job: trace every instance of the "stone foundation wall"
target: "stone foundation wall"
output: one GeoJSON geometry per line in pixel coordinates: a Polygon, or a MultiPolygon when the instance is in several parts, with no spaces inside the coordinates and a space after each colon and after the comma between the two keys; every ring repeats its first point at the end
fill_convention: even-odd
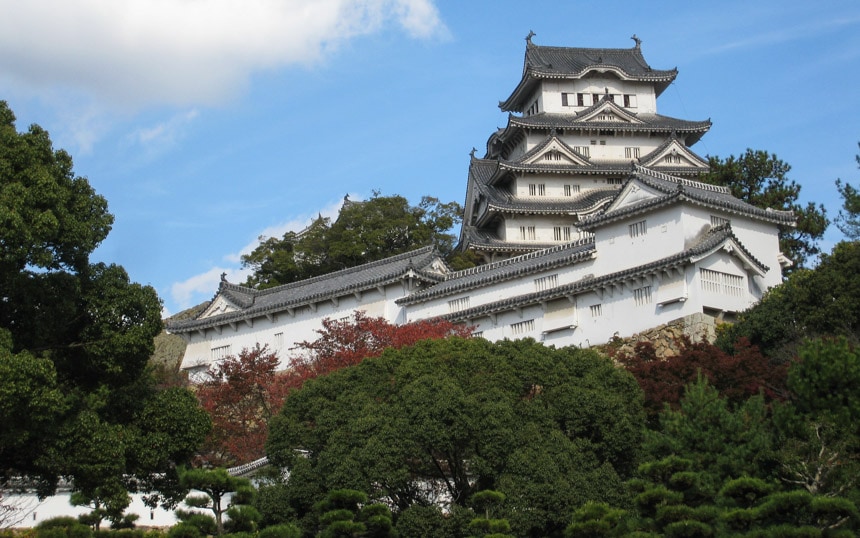
{"type": "Polygon", "coordinates": [[[622,339],[623,343],[619,347],[619,351],[632,352],[635,344],[639,342],[650,342],[655,348],[658,359],[679,355],[678,342],[682,337],[686,337],[693,342],[705,341],[713,343],[716,337],[716,318],[703,313],[696,313],[647,330],[622,339]]]}

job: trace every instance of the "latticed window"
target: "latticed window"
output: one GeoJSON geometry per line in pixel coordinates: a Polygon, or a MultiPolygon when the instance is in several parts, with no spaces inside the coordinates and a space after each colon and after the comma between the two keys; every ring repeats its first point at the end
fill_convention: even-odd
{"type": "Polygon", "coordinates": [[[211,349],[210,353],[210,357],[212,361],[216,361],[221,360],[231,355],[231,345],[227,344],[229,345],[219,346],[211,349]]]}
{"type": "Polygon", "coordinates": [[[602,304],[596,304],[590,306],[590,312],[592,317],[598,317],[602,316],[602,304]]]}
{"type": "Polygon", "coordinates": [[[464,310],[469,308],[469,296],[455,299],[448,301],[449,312],[452,313],[464,310]]]}
{"type": "MultiPolygon", "coordinates": [[[[583,156],[587,158],[590,157],[590,150],[589,146],[575,146],[573,149],[583,156]]],[[[596,141],[591,142],[595,145],[596,145],[596,141]]]]}
{"type": "Polygon", "coordinates": [[[558,274],[554,274],[539,278],[534,280],[535,288],[536,291],[542,291],[558,286],[558,274]]]}
{"type": "Polygon", "coordinates": [[[546,188],[545,184],[529,184],[529,195],[534,196],[546,196],[546,188]]]}
{"type": "Polygon", "coordinates": [[[651,303],[652,299],[651,286],[645,286],[633,290],[634,299],[636,306],[640,306],[651,303]]]}
{"type": "Polygon", "coordinates": [[[535,323],[533,319],[528,320],[512,324],[511,327],[511,331],[513,335],[520,335],[528,333],[534,331],[535,323]]]}
{"type": "Polygon", "coordinates": [[[283,332],[279,332],[274,334],[273,343],[273,348],[276,350],[282,350],[284,343],[284,336],[283,332]]]}
{"type": "Polygon", "coordinates": [[[711,226],[716,227],[724,225],[730,223],[730,219],[714,215],[710,215],[711,226]]]}
{"type": "Polygon", "coordinates": [[[574,185],[573,185],[568,184],[564,185],[564,195],[567,196],[571,196],[575,193],[579,193],[581,189],[580,185],[578,185],[574,184],[574,185]]]}
{"type": "Polygon", "coordinates": [[[704,268],[700,268],[700,275],[703,291],[732,296],[744,296],[744,277],[704,268]]]}
{"type": "Polygon", "coordinates": [[[639,158],[640,156],[640,148],[638,147],[625,147],[625,157],[628,158],[639,158]]]}
{"type": "Polygon", "coordinates": [[[628,226],[630,238],[634,238],[646,235],[647,231],[646,221],[642,220],[632,224],[628,226]]]}
{"type": "Polygon", "coordinates": [[[536,230],[534,226],[520,226],[520,239],[525,241],[526,240],[536,240],[536,230]]]}
{"type": "Polygon", "coordinates": [[[664,158],[664,162],[667,164],[680,164],[681,162],[681,158],[679,155],[667,154],[664,158]]]}

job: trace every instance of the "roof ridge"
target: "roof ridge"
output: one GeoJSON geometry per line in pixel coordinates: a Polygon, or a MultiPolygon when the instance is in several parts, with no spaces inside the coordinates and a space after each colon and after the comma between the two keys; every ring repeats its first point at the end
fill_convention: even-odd
{"type": "Polygon", "coordinates": [[[594,243],[593,237],[586,237],[567,243],[528,253],[498,261],[453,272],[446,276],[446,281],[487,271],[497,268],[528,260],[533,258],[571,248],[582,246],[588,243],[594,243]]]}
{"type": "Polygon", "coordinates": [[[381,265],[398,261],[416,256],[421,256],[429,253],[435,251],[435,245],[428,245],[417,249],[363,264],[327,273],[313,277],[292,282],[263,290],[257,291],[261,295],[266,295],[278,292],[293,287],[297,287],[327,279],[336,277],[381,265]]]}
{"type": "Polygon", "coordinates": [[[650,175],[655,178],[680,184],[686,186],[719,193],[732,195],[730,189],[724,186],[716,185],[680,177],[661,172],[639,165],[634,165],[635,172],[650,175]]]}

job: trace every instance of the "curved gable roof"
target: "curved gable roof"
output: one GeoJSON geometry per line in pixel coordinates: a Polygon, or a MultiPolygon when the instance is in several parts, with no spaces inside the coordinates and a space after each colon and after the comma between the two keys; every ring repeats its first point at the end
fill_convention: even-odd
{"type": "Polygon", "coordinates": [[[540,80],[549,79],[567,79],[580,78],[592,71],[603,72],[611,72],[623,80],[629,80],[653,82],[658,96],[677,77],[677,69],[665,70],[653,70],[643,57],[639,44],[630,49],[600,48],[580,48],[539,46],[532,43],[530,35],[527,41],[522,78],[517,86],[506,100],[499,103],[499,107],[505,111],[522,112],[526,101],[540,80]]]}

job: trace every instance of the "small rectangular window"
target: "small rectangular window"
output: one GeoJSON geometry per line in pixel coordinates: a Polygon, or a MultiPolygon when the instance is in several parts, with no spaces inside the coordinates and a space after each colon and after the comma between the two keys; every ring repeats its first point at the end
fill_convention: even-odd
{"type": "Polygon", "coordinates": [[[634,94],[624,94],[624,107],[631,108],[637,108],[637,96],[634,94]]]}
{"type": "Polygon", "coordinates": [[[596,304],[590,306],[590,312],[592,317],[598,317],[602,316],[602,304],[596,304]]]}
{"type": "Polygon", "coordinates": [[[582,93],[577,93],[577,106],[585,106],[584,101],[584,94],[582,93]]]}
{"type": "Polygon", "coordinates": [[[589,146],[575,146],[573,149],[580,154],[585,157],[588,158],[590,157],[590,150],[589,146]]]}
{"type": "Polygon", "coordinates": [[[638,159],[640,156],[640,148],[638,147],[625,147],[625,158],[634,158],[638,159]]]}
{"type": "Polygon", "coordinates": [[[535,240],[536,236],[536,231],[534,226],[520,226],[520,240],[535,240]]]}
{"type": "Polygon", "coordinates": [[[275,351],[281,350],[283,348],[284,336],[283,332],[279,332],[274,334],[273,343],[273,347],[275,351]]]}
{"type": "Polygon", "coordinates": [[[558,286],[558,275],[556,274],[545,276],[534,280],[535,291],[542,291],[558,286]]]}
{"type": "Polygon", "coordinates": [[[651,286],[645,286],[633,290],[634,299],[636,306],[642,306],[651,303],[652,299],[651,286]]]}
{"type": "Polygon", "coordinates": [[[630,238],[634,238],[646,235],[647,231],[646,222],[647,221],[644,220],[631,224],[628,226],[630,238]]]}
{"type": "Polygon", "coordinates": [[[568,184],[564,184],[564,196],[572,196],[572,194],[581,192],[580,191],[580,185],[576,184],[572,185],[568,184]]]}
{"type": "Polygon", "coordinates": [[[469,308],[469,296],[450,300],[448,301],[449,313],[458,312],[469,308]]]}
{"type": "Polygon", "coordinates": [[[212,348],[210,352],[210,357],[212,361],[217,361],[222,360],[226,358],[231,355],[231,345],[227,344],[229,345],[220,346],[212,348]]]}
{"type": "Polygon", "coordinates": [[[718,227],[730,223],[730,219],[714,215],[710,215],[711,227],[718,227]]]}
{"type": "Polygon", "coordinates": [[[515,323],[511,325],[511,333],[514,335],[520,335],[528,333],[534,331],[535,323],[533,319],[521,322],[515,323]]]}
{"type": "Polygon", "coordinates": [[[600,100],[601,96],[599,93],[595,93],[593,94],[592,95],[592,104],[597,104],[600,100]]]}
{"type": "Polygon", "coordinates": [[[744,280],[743,276],[729,274],[704,268],[700,268],[700,276],[703,290],[709,292],[725,295],[734,296],[744,296],[744,280]]]}
{"type": "Polygon", "coordinates": [[[563,93],[561,94],[562,102],[562,106],[569,106],[568,97],[569,94],[567,93],[563,93]]]}
{"type": "Polygon", "coordinates": [[[546,184],[529,184],[529,196],[546,196],[546,184]]]}
{"type": "Polygon", "coordinates": [[[620,185],[623,183],[623,179],[619,178],[606,178],[606,183],[610,185],[620,185]]]}

